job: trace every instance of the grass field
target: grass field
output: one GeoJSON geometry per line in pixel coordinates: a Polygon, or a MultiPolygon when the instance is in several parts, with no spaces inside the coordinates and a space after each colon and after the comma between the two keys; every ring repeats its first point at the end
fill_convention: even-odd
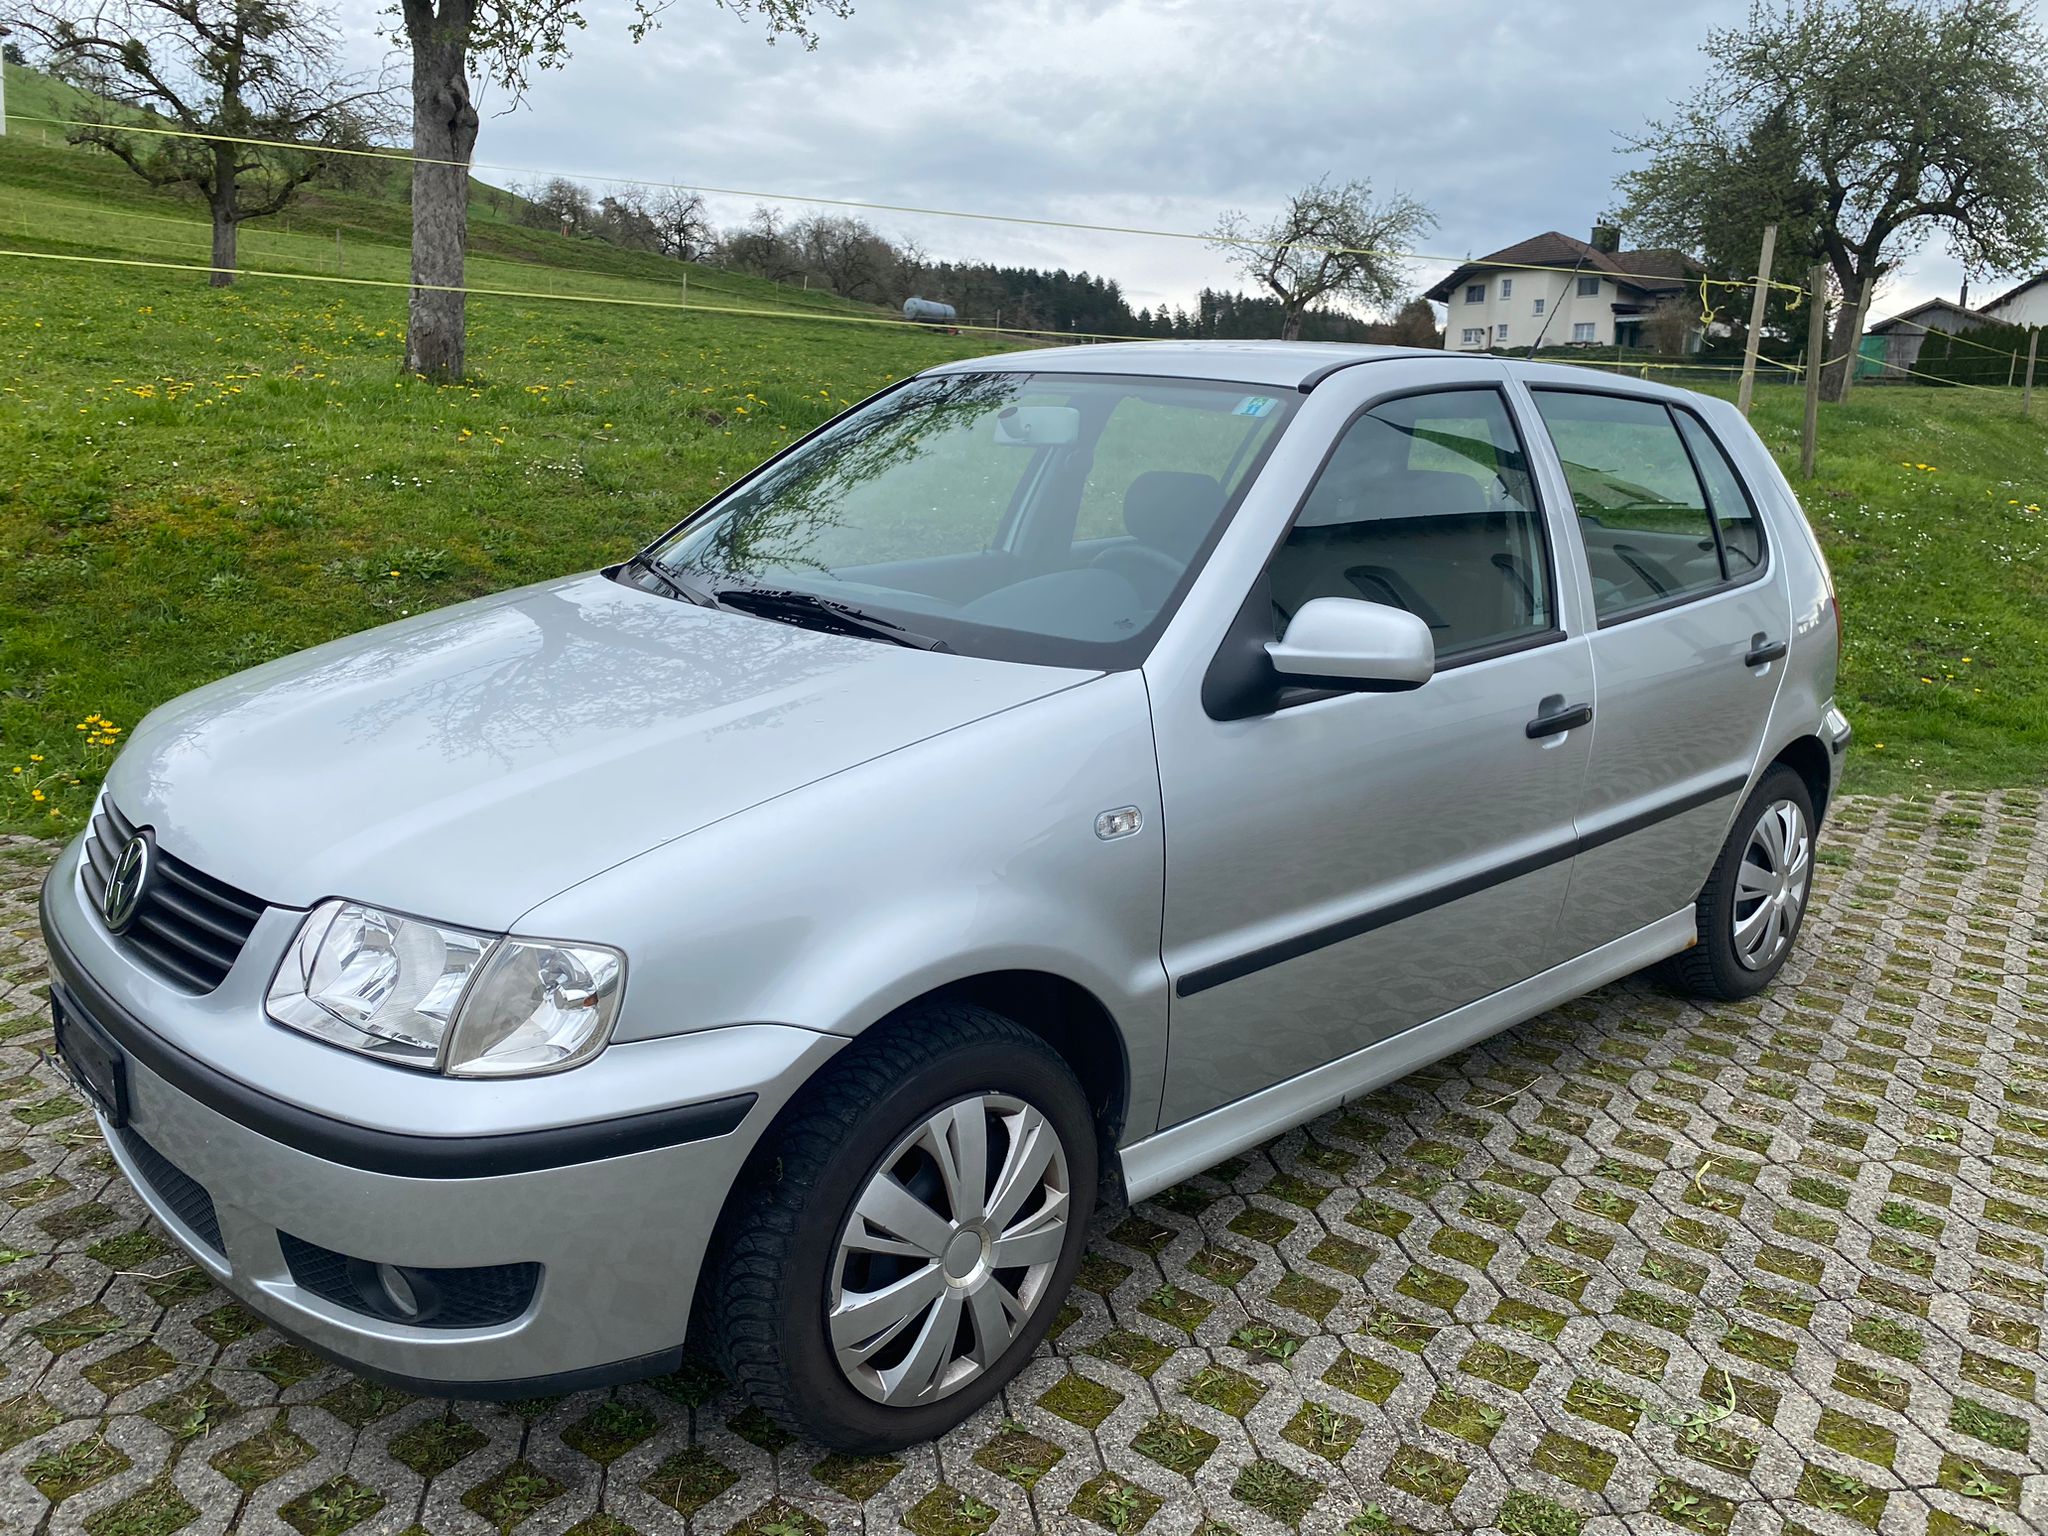
{"type": "MultiPolygon", "coordinates": [[[[403,291],[254,278],[214,291],[192,275],[0,259],[0,829],[63,832],[76,827],[114,741],[149,707],[214,676],[387,619],[619,557],[791,438],[895,376],[989,347],[984,339],[812,319],[751,319],[527,299],[473,300],[470,384],[439,388],[399,375],[403,291]]],[[[1984,786],[2048,781],[2048,425],[2023,422],[2009,394],[1870,387],[1824,417],[1822,475],[1802,492],[1834,560],[1849,628],[1842,699],[1858,730],[1852,787],[1984,786]]],[[[146,251],[111,215],[191,218],[190,254],[206,249],[198,218],[100,158],[16,132],[0,144],[0,244],[72,255],[146,251]]],[[[482,218],[473,273],[516,275],[503,286],[670,291],[678,268],[482,218]]],[[[364,197],[329,199],[275,235],[281,266],[304,239],[307,273],[345,218],[345,249],[402,274],[403,205],[364,197]]],[[[1757,424],[1783,460],[1796,457],[1796,391],[1761,391],[1757,424]]],[[[787,310],[820,298],[707,271],[723,302],[787,310]]],[[[250,265],[269,235],[244,236],[250,265]]],[[[13,71],[9,106],[24,107],[13,71]]]]}

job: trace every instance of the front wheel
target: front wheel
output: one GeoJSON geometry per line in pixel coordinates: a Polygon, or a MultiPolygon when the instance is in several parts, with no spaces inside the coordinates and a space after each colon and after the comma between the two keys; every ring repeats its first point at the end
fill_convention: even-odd
{"type": "Polygon", "coordinates": [[[1685,991],[1712,999],[1735,1000],[1755,994],[1773,979],[1789,955],[1798,934],[1811,893],[1816,819],[1809,790],[1798,774],[1781,763],[1768,769],[1743,805],[1696,905],[1698,942],[1673,960],[1674,976],[1685,991]]]}
{"type": "Polygon", "coordinates": [[[802,1092],[730,1199],[709,1301],[713,1350],[741,1389],[785,1424],[833,1448],[871,1453],[934,1438],[965,1419],[1018,1371],[1047,1331],[1079,1264],[1098,1177],[1095,1127],[1084,1094],[1064,1061],[1040,1037],[990,1010],[955,1005],[918,1010],[855,1042],[802,1092]]]}

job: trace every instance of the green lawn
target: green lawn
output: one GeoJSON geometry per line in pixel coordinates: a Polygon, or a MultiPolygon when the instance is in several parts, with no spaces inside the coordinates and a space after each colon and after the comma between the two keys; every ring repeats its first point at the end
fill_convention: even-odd
{"type": "MultiPolygon", "coordinates": [[[[0,830],[72,830],[111,748],[100,720],[125,728],[156,703],[218,675],[387,619],[619,557],[796,435],[895,376],[989,348],[986,339],[809,318],[753,319],[530,298],[472,301],[472,383],[440,388],[399,376],[403,290],[254,278],[218,291],[182,274],[0,258],[0,830]]],[[[1855,789],[2048,781],[2048,400],[2029,424],[2007,394],[1870,387],[1824,417],[1822,475],[1802,492],[1835,562],[1849,631],[1842,700],[1856,726],[1855,789]]],[[[111,162],[17,130],[0,144],[0,245],[70,254],[204,253],[203,231],[190,207],[143,187],[111,162]]],[[[678,266],[520,228],[491,213],[480,187],[474,275],[524,289],[667,297],[679,287],[678,266]]],[[[245,237],[248,260],[316,274],[342,226],[346,273],[403,274],[404,207],[393,195],[327,197],[282,228],[245,237]]],[[[693,268],[691,297],[752,307],[876,313],[752,280],[693,268]]],[[[1783,460],[1796,458],[1796,391],[1761,390],[1757,424],[1783,460]]],[[[10,71],[10,105],[24,112],[23,75],[10,71]]]]}

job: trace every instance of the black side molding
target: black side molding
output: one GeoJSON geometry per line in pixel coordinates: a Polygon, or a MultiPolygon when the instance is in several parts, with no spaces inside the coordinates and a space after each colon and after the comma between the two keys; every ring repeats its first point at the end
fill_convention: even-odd
{"type": "MultiPolygon", "coordinates": [[[[45,909],[40,916],[50,960],[52,987],[67,1011],[92,1020],[137,1061],[188,1096],[255,1133],[327,1161],[375,1173],[413,1178],[456,1179],[492,1177],[566,1166],[719,1137],[736,1130],[757,1099],[750,1093],[588,1123],[495,1135],[431,1136],[374,1129],[322,1115],[259,1091],[176,1048],[134,1018],[93,981],[52,928],[45,909]]],[[[46,907],[49,893],[47,876],[41,906],[46,907]]]]}
{"type": "Polygon", "coordinates": [[[1717,782],[1587,834],[1566,838],[1501,864],[1302,934],[1184,973],[1175,981],[1175,995],[1188,997],[1390,925],[1532,873],[1741,791],[1749,782],[1746,775],[1717,782]]]}

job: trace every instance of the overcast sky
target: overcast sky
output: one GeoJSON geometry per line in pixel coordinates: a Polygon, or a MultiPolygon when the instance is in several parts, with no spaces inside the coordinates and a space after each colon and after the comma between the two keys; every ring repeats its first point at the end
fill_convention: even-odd
{"type": "MultiPolygon", "coordinates": [[[[565,69],[539,78],[517,112],[488,97],[477,162],[583,178],[642,177],[702,186],[1199,232],[1231,207],[1264,216],[1292,190],[1325,173],[1415,194],[1442,222],[1426,249],[1448,257],[1484,253],[1552,228],[1583,238],[1612,199],[1621,143],[1700,78],[1699,44],[1708,28],[1740,21],[1748,0],[1092,0],[858,0],[850,20],[822,22],[819,48],[764,43],[762,29],[703,0],[676,0],[659,31],[638,47],[625,39],[623,0],[588,0],[589,27],[565,69]]],[[[886,233],[916,238],[931,255],[1094,271],[1119,278],[1134,307],[1188,302],[1201,285],[1235,283],[1223,259],[1198,242],[877,213],[863,215],[886,233]]],[[[1923,249],[1878,297],[1879,316],[1958,287],[1962,271],[1937,244],[1923,249]]],[[[739,222],[752,200],[714,199],[720,222],[739,222]]],[[[367,62],[383,47],[366,20],[354,42],[367,62]]],[[[1440,262],[1416,267],[1418,290],[1448,269],[1440,262]]]]}

